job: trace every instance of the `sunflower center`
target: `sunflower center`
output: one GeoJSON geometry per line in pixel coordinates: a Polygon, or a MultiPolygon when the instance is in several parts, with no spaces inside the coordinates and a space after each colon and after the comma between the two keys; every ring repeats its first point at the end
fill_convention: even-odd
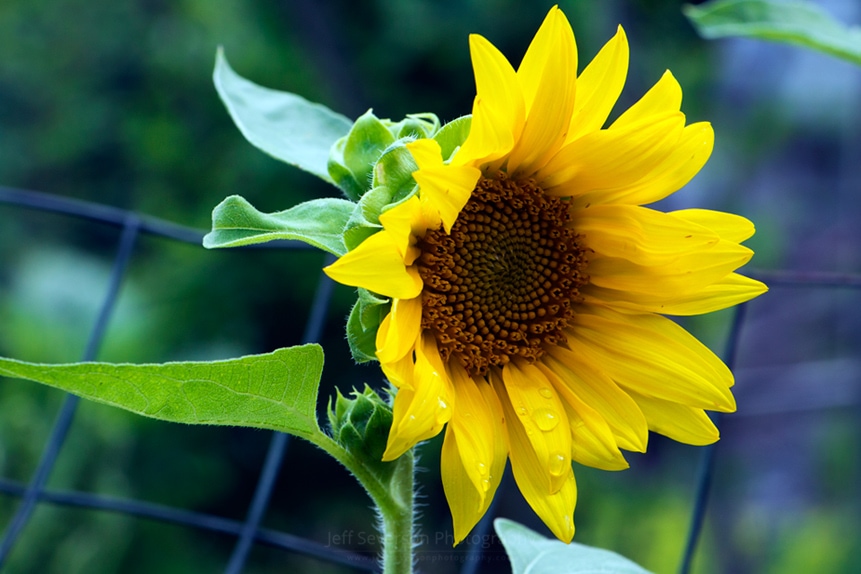
{"type": "Polygon", "coordinates": [[[514,181],[500,171],[495,179],[481,178],[448,235],[442,228],[428,231],[418,244],[422,253],[417,262],[424,284],[422,306],[422,328],[434,334],[442,359],[457,358],[471,376],[485,375],[491,366],[501,366],[518,357],[532,362],[543,356],[545,347],[565,340],[563,331],[573,314],[572,303],[579,300],[579,288],[586,282],[584,248],[580,246],[577,234],[566,225],[569,219],[568,202],[547,195],[532,180],[514,181]]]}

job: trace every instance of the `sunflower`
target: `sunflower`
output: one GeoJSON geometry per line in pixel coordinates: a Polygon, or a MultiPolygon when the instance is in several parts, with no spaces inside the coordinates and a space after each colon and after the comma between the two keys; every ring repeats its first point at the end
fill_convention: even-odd
{"type": "Polygon", "coordinates": [[[645,452],[649,430],[688,444],[705,445],[720,437],[705,411],[734,411],[733,375],[716,355],[665,315],[702,314],[746,301],[766,291],[764,284],[733,272],[753,255],[739,243],[754,234],[753,224],[738,215],[699,209],[664,212],[644,207],[677,191],[702,168],[713,148],[713,130],[707,122],[685,125],[679,84],[668,71],[643,97],[604,129],[604,125],[625,81],[629,47],[622,27],[578,77],[575,38],[565,15],[555,6],[548,14],[517,69],[483,36],[469,37],[477,90],[468,137],[448,158],[434,139],[420,139],[406,144],[419,169],[413,173],[418,192],[380,215],[382,228],[325,270],[333,280],[391,298],[391,307],[376,335],[376,354],[385,375],[397,390],[384,460],[392,460],[446,427],[441,456],[441,479],[452,514],[456,542],[464,539],[488,508],[509,458],[516,483],[528,503],[560,540],[571,541],[577,489],[571,462],[614,471],[628,467],[621,450],[645,452]]]}

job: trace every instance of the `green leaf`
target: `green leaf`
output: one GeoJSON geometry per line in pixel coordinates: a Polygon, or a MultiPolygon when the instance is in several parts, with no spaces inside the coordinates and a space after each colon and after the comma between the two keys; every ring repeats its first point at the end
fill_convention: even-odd
{"type": "Polygon", "coordinates": [[[722,0],[707,3],[699,6],[685,5],[683,11],[703,37],[710,39],[731,36],[738,36],[762,39],[798,45],[821,51],[861,65],[861,29],[842,25],[817,6],[806,2],[783,2],[763,0],[722,0]]]}
{"type": "Polygon", "coordinates": [[[358,288],[358,299],[348,318],[346,329],[348,343],[354,360],[358,363],[364,363],[378,360],[376,356],[376,337],[379,326],[390,310],[390,299],[381,299],[365,289],[358,288]]]}
{"type": "Polygon", "coordinates": [[[273,157],[300,168],[328,182],[332,182],[327,167],[330,147],[340,138],[348,133],[352,124],[350,120],[322,105],[310,102],[295,94],[270,89],[259,86],[241,77],[231,69],[221,48],[218,49],[213,79],[218,93],[235,123],[247,140],[252,144],[273,157]]]}
{"type": "Polygon", "coordinates": [[[356,207],[355,203],[345,200],[333,198],[322,198],[302,203],[284,211],[268,214],[260,212],[241,196],[236,195],[225,198],[212,212],[212,231],[203,238],[203,245],[207,248],[235,247],[277,240],[299,240],[338,256],[347,252],[342,235],[345,226],[356,207]]]}
{"type": "Polygon", "coordinates": [[[97,402],[117,407],[145,416],[172,422],[255,427],[281,431],[318,443],[328,438],[319,428],[316,415],[316,403],[323,362],[323,351],[318,345],[310,344],[277,350],[271,353],[213,362],[182,362],[159,364],[129,364],[83,363],[47,365],[0,358],[0,375],[39,382],[97,402]]]}
{"type": "Polygon", "coordinates": [[[494,527],[504,546],[511,562],[513,574],[597,574],[601,573],[626,574],[650,574],[646,570],[635,563],[613,552],[576,543],[566,544],[560,541],[548,539],[524,526],[510,520],[499,518],[494,521],[494,527]]]}

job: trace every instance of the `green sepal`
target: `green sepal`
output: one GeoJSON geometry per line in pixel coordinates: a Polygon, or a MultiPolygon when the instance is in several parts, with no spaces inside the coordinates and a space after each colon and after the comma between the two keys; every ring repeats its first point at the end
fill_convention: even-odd
{"type": "Polygon", "coordinates": [[[417,167],[403,144],[421,138],[433,137],[440,129],[440,122],[437,116],[431,113],[411,114],[399,122],[377,118],[370,109],[354,123],[348,134],[338,140],[331,148],[328,163],[329,175],[349,198],[357,200],[370,190],[379,187],[389,187],[391,197],[401,200],[414,185],[411,175],[417,167]],[[403,189],[406,183],[409,189],[403,189]]]}
{"type": "Polygon", "coordinates": [[[159,364],[133,364],[85,363],[47,365],[0,358],[0,376],[30,380],[63,390],[93,401],[121,408],[137,414],[161,420],[191,424],[243,426],[277,430],[307,439],[318,445],[328,439],[319,428],[316,415],[316,404],[323,363],[323,353],[320,345],[310,344],[277,350],[271,353],[212,362],[179,362],[159,364]]]}
{"type": "Polygon", "coordinates": [[[388,192],[384,189],[374,188],[363,195],[356,205],[354,211],[345,226],[343,234],[344,242],[348,250],[354,249],[366,239],[382,229],[379,220],[379,212],[385,205],[389,198],[388,192]]]}
{"type": "Polygon", "coordinates": [[[330,149],[337,140],[347,134],[352,122],[347,118],[320,104],[313,103],[295,94],[265,88],[244,79],[231,69],[220,47],[217,52],[213,78],[216,89],[234,122],[246,139],[253,145],[275,158],[300,168],[330,183],[335,179],[330,176],[327,166],[330,149]]]}
{"type": "Polygon", "coordinates": [[[353,175],[354,179],[364,188],[369,188],[373,169],[375,164],[386,148],[395,141],[395,138],[383,122],[378,119],[371,110],[370,110],[358,118],[347,135],[343,151],[343,162],[353,175]]]}
{"type": "Polygon", "coordinates": [[[386,445],[393,418],[391,407],[372,389],[366,384],[362,393],[354,389],[350,394],[351,398],[347,398],[337,390],[334,407],[330,399],[328,414],[332,438],[354,456],[358,458],[384,482],[388,481],[395,467],[395,462],[381,462],[386,445]]]}
{"type": "Polygon", "coordinates": [[[327,165],[328,173],[338,188],[351,200],[356,201],[364,194],[364,188],[355,178],[353,174],[343,163],[343,151],[346,144],[346,139],[342,138],[335,143],[330,150],[330,154],[327,165]]]}
{"type": "Polygon", "coordinates": [[[396,205],[411,196],[418,189],[412,174],[419,168],[406,146],[404,140],[400,140],[388,148],[379,159],[374,169],[373,180],[373,189],[379,189],[379,196],[375,201],[385,207],[396,205]]]}
{"type": "Polygon", "coordinates": [[[376,354],[376,337],[379,326],[390,310],[390,299],[381,299],[366,289],[358,288],[358,298],[348,318],[346,329],[348,343],[354,359],[357,363],[363,363],[377,361],[376,354]]]}
{"type": "Polygon", "coordinates": [[[241,196],[236,195],[225,198],[212,212],[212,231],[203,238],[203,245],[207,248],[235,247],[277,240],[299,240],[338,256],[344,255],[347,251],[343,238],[343,231],[356,206],[354,202],[333,198],[321,198],[302,203],[284,211],[268,214],[260,212],[241,196]]]}
{"type": "Polygon", "coordinates": [[[444,161],[449,160],[455,151],[461,146],[468,136],[470,131],[472,116],[467,114],[448,123],[439,130],[433,137],[441,147],[441,154],[444,161]]]}
{"type": "Polygon", "coordinates": [[[551,540],[514,521],[498,517],[494,522],[494,527],[507,553],[511,563],[512,574],[555,574],[561,572],[568,574],[590,574],[603,573],[626,574],[649,574],[649,572],[630,560],[610,551],[588,546],[574,542],[567,544],[555,539],[551,540]]]}
{"type": "Polygon", "coordinates": [[[389,128],[395,139],[419,139],[432,137],[437,133],[440,128],[441,123],[438,117],[432,113],[420,113],[416,114],[410,114],[403,120],[395,124],[392,124],[389,128]]]}

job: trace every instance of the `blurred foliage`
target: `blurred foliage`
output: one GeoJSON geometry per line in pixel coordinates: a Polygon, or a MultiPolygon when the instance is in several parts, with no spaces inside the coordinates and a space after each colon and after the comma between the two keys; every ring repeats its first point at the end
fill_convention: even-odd
{"type": "MultiPolygon", "coordinates": [[[[481,32],[516,62],[550,5],[518,0],[373,0],[209,1],[5,0],[0,5],[0,183],[114,205],[205,229],[213,206],[237,192],[266,212],[282,210],[304,200],[337,193],[313,177],[271,159],[244,141],[216,96],[211,79],[216,47],[223,44],[237,72],[261,85],[294,92],[355,118],[372,106],[377,117],[399,119],[409,112],[435,111],[445,122],[469,111],[474,93],[466,35],[481,32]]],[[[718,134],[714,156],[701,175],[664,206],[721,208],[745,214],[757,223],[755,265],[850,272],[861,268],[857,158],[861,145],[857,103],[861,81],[855,71],[775,45],[701,41],[671,0],[559,1],[576,33],[583,66],[622,23],[632,44],[629,80],[615,113],[635,101],[669,66],[683,87],[689,121],[712,120],[718,134]]],[[[858,406],[798,415],[746,415],[747,404],[793,390],[783,371],[795,362],[857,356],[844,364],[845,381],[857,381],[861,323],[857,294],[777,290],[753,304],[750,325],[742,339],[738,418],[725,417],[715,498],[695,572],[851,572],[851,551],[861,543],[858,450],[858,406]],[[751,362],[779,375],[761,380],[743,370],[751,362]]],[[[139,242],[99,359],[134,362],[225,358],[299,343],[324,256],[320,252],[271,250],[208,252],[199,247],[144,237],[139,242]]],[[[246,429],[195,428],[146,420],[99,405],[82,403],[50,483],[51,487],[137,498],[238,519],[246,514],[270,434],[246,429]]],[[[105,288],[118,231],[74,219],[0,204],[0,354],[35,362],[78,360],[105,288]]],[[[127,516],[42,504],[11,557],[8,573],[209,572],[223,570],[232,546],[232,538],[127,516]]],[[[648,455],[631,455],[632,471],[614,474],[578,468],[577,541],[613,549],[660,573],[676,569],[687,530],[698,451],[653,436],[648,455]]],[[[341,467],[306,443],[292,441],[264,524],[325,543],[344,531],[357,534],[344,548],[374,554],[372,513],[365,495],[341,467]]],[[[28,481],[63,397],[60,392],[5,378],[0,381],[0,477],[28,481]]],[[[450,551],[450,522],[439,481],[439,440],[421,449],[424,550],[418,561],[423,572],[450,572],[454,565],[427,559],[450,551]]],[[[382,383],[378,369],[352,366],[342,330],[354,293],[338,286],[322,339],[327,358],[321,395],[382,383]]],[[[347,571],[270,548],[257,547],[245,572],[347,571]]],[[[721,313],[684,322],[720,353],[730,314],[721,313]]],[[[497,512],[543,532],[513,486],[503,487],[497,512]]],[[[19,500],[0,494],[0,525],[6,526],[19,500]]],[[[834,376],[815,381],[823,397],[833,390],[834,376]]],[[[490,561],[479,572],[504,570],[490,561]]],[[[832,1],[847,13],[853,3],[832,1]]]]}

